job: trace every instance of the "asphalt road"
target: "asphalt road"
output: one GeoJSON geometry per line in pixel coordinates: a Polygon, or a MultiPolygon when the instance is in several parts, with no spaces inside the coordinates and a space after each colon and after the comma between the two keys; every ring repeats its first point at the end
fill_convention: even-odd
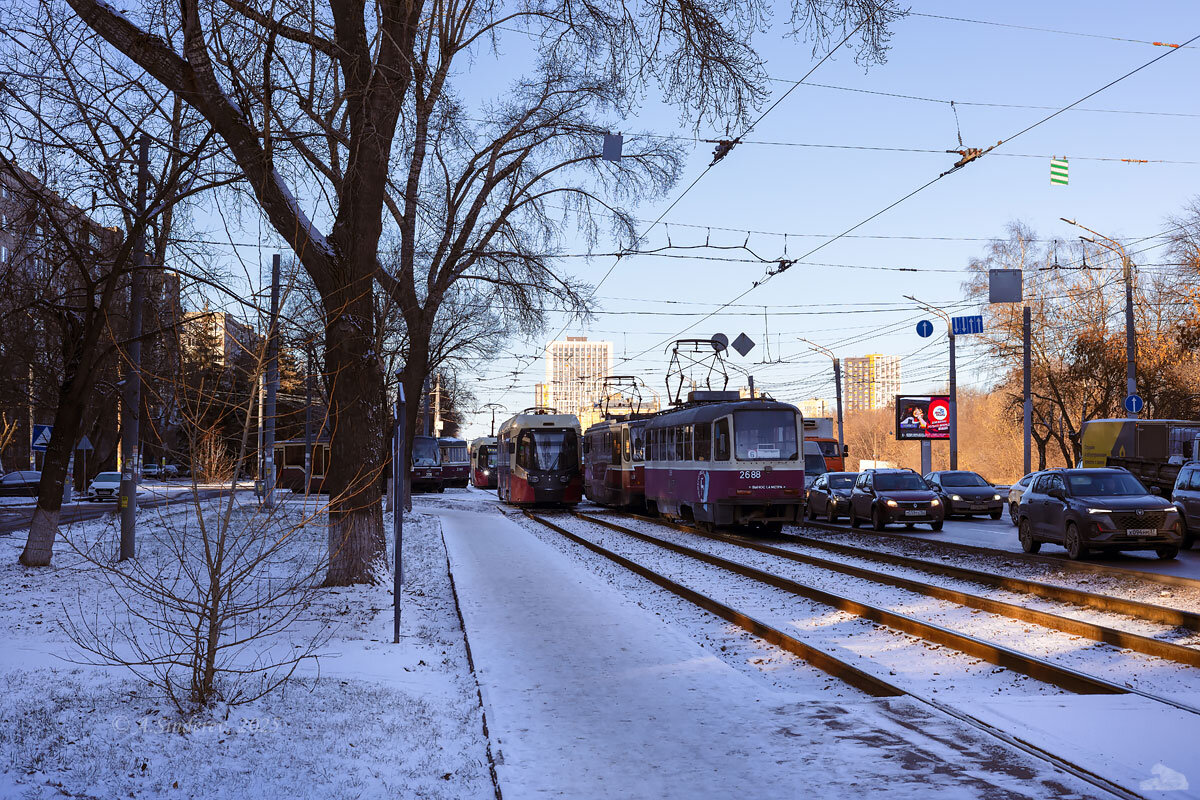
{"type": "MultiPolygon", "coordinates": [[[[116,513],[118,505],[114,502],[73,502],[64,506],[60,518],[60,525],[96,519],[116,513]]],[[[34,506],[0,507],[0,535],[10,535],[19,531],[27,531],[34,512],[34,506]]],[[[173,503],[189,502],[191,498],[191,491],[185,491],[167,496],[157,496],[148,490],[143,498],[139,497],[139,508],[153,508],[160,507],[173,503]]],[[[229,488],[202,488],[198,490],[201,500],[228,494],[229,488]]]]}
{"type": "MultiPolygon", "coordinates": [[[[931,532],[927,525],[919,525],[910,532],[902,525],[890,525],[886,530],[915,538],[937,541],[945,541],[1012,552],[1021,552],[1016,526],[1011,525],[1006,512],[1000,521],[984,517],[947,520],[941,532],[931,532]]],[[[1087,561],[1108,566],[1200,579],[1200,549],[1191,551],[1182,551],[1175,560],[1161,561],[1151,552],[1134,552],[1115,554],[1092,554],[1087,561]]],[[[1065,551],[1061,546],[1044,542],[1040,552],[1045,555],[1066,558],[1065,551]]],[[[849,524],[843,521],[836,524],[851,532],[849,524]]],[[[870,531],[864,527],[861,535],[870,536],[870,531]]]]}

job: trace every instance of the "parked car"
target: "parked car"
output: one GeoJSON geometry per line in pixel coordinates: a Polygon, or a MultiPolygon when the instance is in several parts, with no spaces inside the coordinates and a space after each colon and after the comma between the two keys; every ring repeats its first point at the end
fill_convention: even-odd
{"type": "Polygon", "coordinates": [[[1169,501],[1150,490],[1124,468],[1052,469],[1037,474],[1022,497],[1019,506],[1019,536],[1024,552],[1037,553],[1043,542],[1061,543],[1065,548],[1070,559],[1083,559],[1091,551],[1154,550],[1160,559],[1176,558],[1182,544],[1183,526],[1178,511],[1169,501]]]}
{"type": "Polygon", "coordinates": [[[945,518],[959,514],[969,518],[975,514],[988,514],[993,519],[1000,519],[1004,505],[1004,498],[997,487],[975,472],[960,470],[933,471],[924,477],[938,493],[944,508],[945,518]]]}
{"type": "Polygon", "coordinates": [[[97,475],[89,485],[86,495],[87,499],[92,502],[110,500],[116,500],[119,494],[121,479],[121,472],[102,472],[97,475]]]}
{"type": "Polygon", "coordinates": [[[1008,493],[1008,504],[1010,520],[1014,526],[1018,526],[1018,511],[1020,499],[1032,480],[1039,473],[1035,472],[1031,472],[1023,477],[1009,488],[1008,493]]]}
{"type": "Polygon", "coordinates": [[[870,520],[875,530],[883,530],[887,524],[900,522],[910,529],[917,523],[928,523],[933,531],[940,531],[944,523],[944,510],[937,494],[921,476],[912,470],[890,469],[864,470],[859,474],[851,494],[848,513],[851,526],[858,529],[865,520],[870,520]]]}
{"type": "Polygon", "coordinates": [[[807,494],[806,505],[809,520],[816,520],[819,514],[829,522],[835,522],[840,515],[848,511],[850,498],[858,473],[850,472],[829,472],[818,477],[813,483],[807,494]]]}
{"type": "Polygon", "coordinates": [[[1182,548],[1190,550],[1199,534],[1200,536],[1200,462],[1189,462],[1183,466],[1177,478],[1172,494],[1172,500],[1180,519],[1183,530],[1182,548]]]}
{"type": "Polygon", "coordinates": [[[5,474],[0,480],[0,496],[14,496],[37,497],[41,473],[37,471],[15,471],[5,474]]]}

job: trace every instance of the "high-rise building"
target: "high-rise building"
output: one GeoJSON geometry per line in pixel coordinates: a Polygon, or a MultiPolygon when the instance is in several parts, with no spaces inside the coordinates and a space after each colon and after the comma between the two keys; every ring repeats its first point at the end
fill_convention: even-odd
{"type": "Polygon", "coordinates": [[[797,407],[805,418],[836,418],[836,404],[826,399],[814,398],[800,401],[796,403],[797,407]]]}
{"type": "Polygon", "coordinates": [[[847,411],[880,409],[888,406],[900,391],[901,375],[900,356],[876,354],[871,354],[863,357],[848,358],[843,361],[844,379],[844,403],[847,411]]]}
{"type": "Polygon", "coordinates": [[[606,341],[588,341],[586,337],[568,336],[565,341],[555,341],[548,344],[546,350],[546,379],[541,393],[547,401],[547,405],[562,413],[577,414],[584,429],[600,418],[600,403],[605,394],[605,378],[611,373],[613,343],[606,341]]]}

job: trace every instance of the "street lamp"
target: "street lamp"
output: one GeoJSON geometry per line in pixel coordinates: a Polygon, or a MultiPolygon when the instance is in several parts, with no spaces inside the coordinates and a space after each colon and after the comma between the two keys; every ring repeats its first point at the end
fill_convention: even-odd
{"type": "Polygon", "coordinates": [[[831,350],[799,336],[799,341],[808,344],[813,351],[826,356],[832,359],[834,372],[838,429],[838,453],[841,458],[845,458],[845,451],[843,425],[842,385],[841,378],[840,359],[834,355],[831,350]]]}
{"type": "Polygon", "coordinates": [[[957,470],[958,466],[957,452],[958,436],[957,428],[956,369],[955,336],[951,319],[948,313],[927,304],[910,295],[903,296],[912,301],[931,313],[937,314],[946,321],[949,340],[949,402],[950,424],[950,470],[957,470]]]}
{"type": "Polygon", "coordinates": [[[504,410],[507,408],[500,404],[494,402],[485,404],[475,411],[476,414],[486,409],[491,409],[491,429],[490,436],[495,437],[495,415],[497,409],[504,410]]]}
{"type": "MultiPolygon", "coordinates": [[[[1064,222],[1089,232],[1098,238],[1079,237],[1084,240],[1103,247],[1120,256],[1123,266],[1126,306],[1125,310],[1127,365],[1127,397],[1134,397],[1137,393],[1136,368],[1136,340],[1133,303],[1133,286],[1132,281],[1133,265],[1124,248],[1119,242],[1085,226],[1072,219],[1060,217],[1064,222]]],[[[1131,412],[1127,407],[1126,411],[1134,417],[1138,416],[1138,412],[1131,412]]]]}

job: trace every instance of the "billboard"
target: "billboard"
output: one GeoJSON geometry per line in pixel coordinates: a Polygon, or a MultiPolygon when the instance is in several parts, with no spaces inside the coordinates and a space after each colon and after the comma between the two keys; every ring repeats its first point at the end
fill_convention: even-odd
{"type": "Polygon", "coordinates": [[[950,439],[949,395],[919,396],[897,395],[896,400],[896,440],[950,439]]]}

